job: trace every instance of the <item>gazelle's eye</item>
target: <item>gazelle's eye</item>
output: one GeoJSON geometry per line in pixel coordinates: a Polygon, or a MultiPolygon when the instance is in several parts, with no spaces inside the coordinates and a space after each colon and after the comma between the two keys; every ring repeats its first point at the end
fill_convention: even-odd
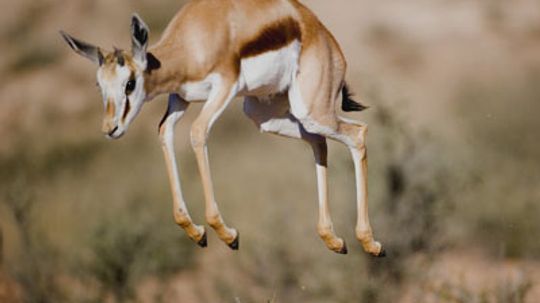
{"type": "Polygon", "coordinates": [[[125,94],[127,95],[131,94],[134,90],[136,85],[136,80],[134,79],[132,79],[128,81],[125,88],[125,94]]]}

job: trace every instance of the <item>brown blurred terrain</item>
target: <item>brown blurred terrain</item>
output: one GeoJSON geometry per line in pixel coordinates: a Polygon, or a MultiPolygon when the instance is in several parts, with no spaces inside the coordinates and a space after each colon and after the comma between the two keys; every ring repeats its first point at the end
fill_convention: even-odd
{"type": "MultiPolygon", "coordinates": [[[[163,96],[148,104],[122,141],[106,141],[99,132],[102,106],[95,84],[95,67],[71,52],[58,35],[59,28],[106,48],[129,46],[129,18],[136,10],[151,27],[151,40],[155,42],[171,17],[183,5],[184,1],[9,0],[0,2],[0,280],[0,302],[389,302],[532,303],[540,301],[540,124],[540,2],[533,0],[435,0],[392,1],[388,0],[304,0],[337,37],[349,61],[348,81],[370,110],[349,116],[369,123],[369,181],[371,221],[377,238],[385,244],[389,255],[384,259],[374,259],[364,254],[354,238],[355,202],[353,165],[347,152],[340,144],[330,144],[330,197],[336,231],[349,242],[349,255],[341,256],[329,252],[317,236],[316,180],[311,152],[302,142],[259,133],[241,111],[241,99],[234,103],[212,130],[209,149],[217,198],[226,221],[242,233],[240,250],[234,253],[209,232],[209,248],[198,249],[172,221],[172,200],[157,135],[157,125],[167,104],[163,96]]],[[[189,125],[201,106],[195,105],[177,127],[176,143],[184,192],[195,222],[203,223],[204,214],[200,179],[188,139],[189,125]]]]}

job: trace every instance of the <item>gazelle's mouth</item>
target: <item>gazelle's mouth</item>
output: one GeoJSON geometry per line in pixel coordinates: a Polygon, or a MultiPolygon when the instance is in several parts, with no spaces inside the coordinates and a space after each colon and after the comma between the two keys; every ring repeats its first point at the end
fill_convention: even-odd
{"type": "Polygon", "coordinates": [[[109,132],[108,135],[112,137],[114,133],[118,130],[118,126],[117,126],[109,132]]]}
{"type": "Polygon", "coordinates": [[[119,131],[119,127],[117,126],[109,132],[106,136],[109,139],[118,139],[124,135],[124,131],[119,131]]]}

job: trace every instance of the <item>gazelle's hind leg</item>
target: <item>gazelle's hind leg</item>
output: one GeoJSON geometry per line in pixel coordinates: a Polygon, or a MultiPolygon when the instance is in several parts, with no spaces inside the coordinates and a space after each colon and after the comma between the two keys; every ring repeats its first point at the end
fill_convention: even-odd
{"type": "Polygon", "coordinates": [[[305,49],[300,60],[300,71],[293,80],[289,92],[289,96],[292,114],[297,118],[307,132],[320,135],[340,142],[346,145],[351,153],[354,163],[356,180],[357,202],[357,214],[356,237],[361,243],[365,251],[375,256],[384,256],[385,254],[381,244],[374,240],[372,230],[369,222],[367,198],[367,156],[365,144],[367,125],[337,117],[335,110],[337,100],[341,100],[340,90],[342,89],[345,66],[342,58],[337,50],[331,50],[325,53],[320,49],[329,50],[324,48],[318,48],[305,49]]]}
{"type": "Polygon", "coordinates": [[[288,98],[283,96],[273,98],[270,103],[263,103],[256,98],[246,97],[244,103],[244,110],[247,116],[254,121],[256,125],[261,131],[275,134],[291,138],[302,139],[311,145],[313,150],[316,162],[316,167],[318,186],[319,212],[319,218],[317,229],[320,236],[328,248],[338,253],[347,254],[347,249],[346,244],[343,239],[337,237],[334,231],[329,209],[327,185],[327,147],[325,137],[319,135],[307,133],[295,117],[290,114],[288,98]]]}
{"type": "Polygon", "coordinates": [[[335,138],[348,146],[353,159],[355,171],[356,183],[357,205],[357,222],[355,231],[357,239],[360,241],[365,251],[375,256],[381,257],[385,257],[385,252],[381,244],[374,240],[372,229],[369,221],[367,196],[367,151],[365,143],[367,132],[367,124],[362,123],[343,118],[339,118],[337,134],[335,138]]]}
{"type": "Polygon", "coordinates": [[[320,134],[345,144],[348,148],[352,156],[354,164],[356,181],[357,207],[357,223],[355,231],[357,239],[361,242],[364,250],[373,255],[383,257],[385,253],[380,243],[374,240],[372,231],[369,220],[367,197],[367,153],[365,143],[367,128],[368,125],[339,118],[336,129],[332,130],[326,126],[322,125],[311,119],[305,121],[304,127],[311,132],[320,134]]]}

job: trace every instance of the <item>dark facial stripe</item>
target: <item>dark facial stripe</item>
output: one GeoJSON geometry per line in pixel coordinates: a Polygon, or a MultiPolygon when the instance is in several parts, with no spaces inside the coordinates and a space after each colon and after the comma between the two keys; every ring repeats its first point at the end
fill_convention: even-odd
{"type": "Polygon", "coordinates": [[[287,45],[295,39],[301,40],[301,30],[299,24],[293,18],[289,17],[272,24],[262,30],[257,37],[243,46],[240,51],[240,57],[243,58],[256,56],[263,53],[281,48],[287,45]]]}
{"type": "Polygon", "coordinates": [[[130,101],[128,97],[126,97],[126,102],[123,115],[122,118],[122,122],[124,122],[130,110],[130,101]]]}

